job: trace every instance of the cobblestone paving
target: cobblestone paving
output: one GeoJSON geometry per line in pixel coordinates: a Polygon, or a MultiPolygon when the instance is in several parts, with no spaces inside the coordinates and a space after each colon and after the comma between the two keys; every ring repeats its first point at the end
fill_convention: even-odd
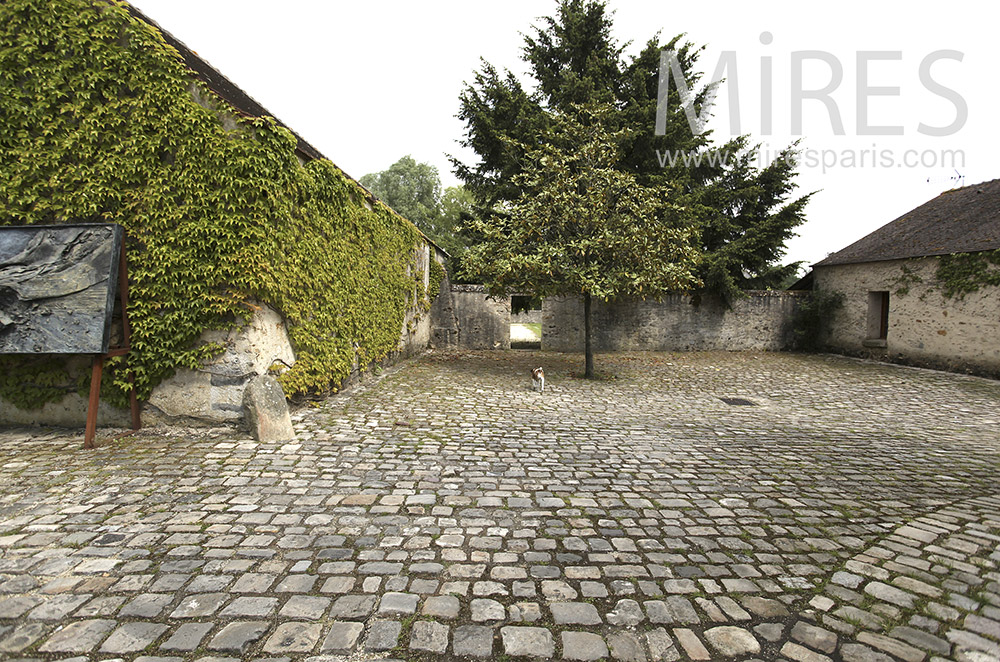
{"type": "Polygon", "coordinates": [[[872,661],[1000,660],[1000,383],[830,357],[740,353],[647,354],[598,356],[598,368],[611,375],[595,382],[577,379],[580,357],[535,352],[427,355],[373,382],[296,413],[297,442],[261,445],[226,431],[148,430],[85,453],[66,431],[0,431],[0,658],[165,660],[226,659],[516,659],[521,656],[576,660],[655,661],[729,659],[872,661]],[[529,367],[546,366],[546,393],[530,390],[529,367]],[[741,398],[753,404],[726,404],[723,398],[741,398]]]}

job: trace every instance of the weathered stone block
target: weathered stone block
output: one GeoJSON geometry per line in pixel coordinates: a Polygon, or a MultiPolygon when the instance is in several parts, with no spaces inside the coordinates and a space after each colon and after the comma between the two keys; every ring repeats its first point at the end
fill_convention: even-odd
{"type": "Polygon", "coordinates": [[[285,441],[295,439],[295,433],[291,421],[286,398],[277,380],[269,375],[261,375],[251,380],[246,387],[243,401],[247,424],[252,434],[258,441],[265,442],[285,441]]]}

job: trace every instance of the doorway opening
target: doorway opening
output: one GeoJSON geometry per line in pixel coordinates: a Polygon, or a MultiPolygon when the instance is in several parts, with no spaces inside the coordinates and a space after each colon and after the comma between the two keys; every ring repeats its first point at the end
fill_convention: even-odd
{"type": "Polygon", "coordinates": [[[511,315],[510,340],[512,349],[541,349],[542,325],[541,297],[514,295],[511,299],[511,315]]]}

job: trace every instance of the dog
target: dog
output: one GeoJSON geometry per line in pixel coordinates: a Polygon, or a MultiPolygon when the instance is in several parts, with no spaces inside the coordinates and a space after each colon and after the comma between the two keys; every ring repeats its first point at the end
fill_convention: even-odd
{"type": "Polygon", "coordinates": [[[542,367],[537,367],[531,371],[532,383],[533,390],[537,390],[540,392],[544,392],[545,381],[544,372],[542,367]]]}

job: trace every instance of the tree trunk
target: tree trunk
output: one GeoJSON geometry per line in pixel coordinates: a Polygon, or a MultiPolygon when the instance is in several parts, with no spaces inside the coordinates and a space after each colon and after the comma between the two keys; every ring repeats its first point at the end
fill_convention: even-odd
{"type": "Polygon", "coordinates": [[[584,314],[585,336],[585,378],[590,379],[594,379],[594,364],[592,344],[591,313],[591,295],[587,292],[584,297],[584,314]]]}

